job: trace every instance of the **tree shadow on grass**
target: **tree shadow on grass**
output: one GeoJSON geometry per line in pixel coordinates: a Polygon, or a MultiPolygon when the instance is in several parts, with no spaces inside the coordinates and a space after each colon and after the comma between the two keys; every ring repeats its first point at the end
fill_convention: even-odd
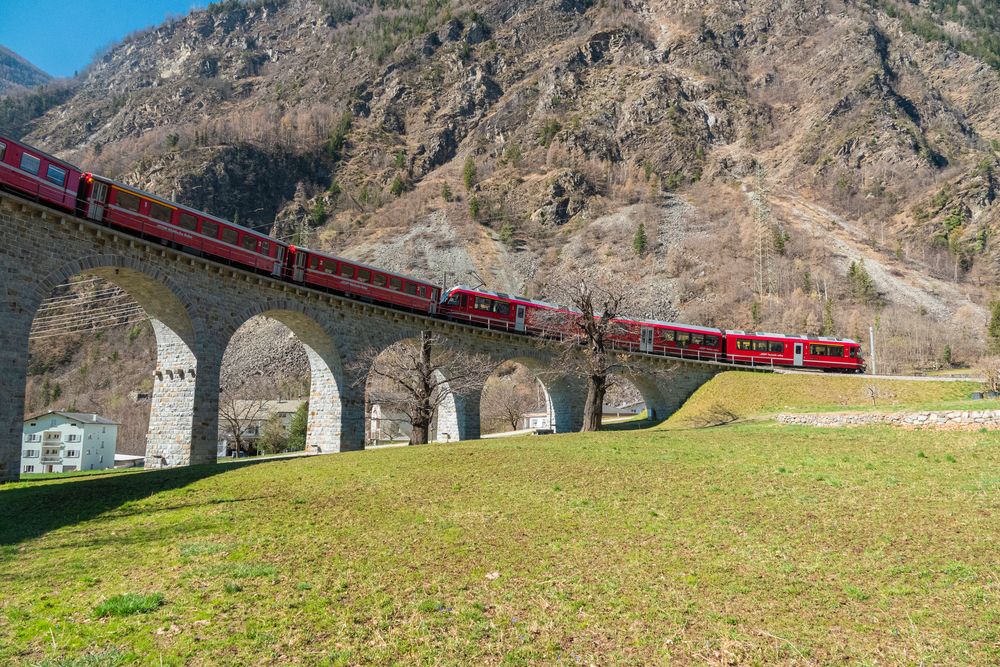
{"type": "Polygon", "coordinates": [[[610,432],[631,431],[636,431],[648,429],[661,423],[659,420],[651,420],[643,419],[641,420],[633,420],[603,424],[601,430],[610,432]]]}
{"type": "Polygon", "coordinates": [[[64,483],[54,483],[50,480],[40,480],[7,487],[0,486],[0,546],[12,545],[35,538],[64,526],[90,520],[131,501],[142,499],[161,492],[186,486],[199,480],[248,466],[268,463],[270,461],[248,461],[222,464],[207,464],[119,475],[91,476],[67,479],[64,483]]]}

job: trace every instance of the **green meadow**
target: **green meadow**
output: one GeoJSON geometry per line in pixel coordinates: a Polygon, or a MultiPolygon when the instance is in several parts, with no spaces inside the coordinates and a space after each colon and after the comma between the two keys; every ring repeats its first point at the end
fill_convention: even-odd
{"type": "Polygon", "coordinates": [[[764,422],[712,428],[608,432],[590,435],[541,436],[371,451],[309,458],[15,483],[0,488],[0,665],[470,664],[983,664],[1000,663],[1000,436],[985,432],[937,433],[868,428],[845,430],[792,428],[764,422]]]}

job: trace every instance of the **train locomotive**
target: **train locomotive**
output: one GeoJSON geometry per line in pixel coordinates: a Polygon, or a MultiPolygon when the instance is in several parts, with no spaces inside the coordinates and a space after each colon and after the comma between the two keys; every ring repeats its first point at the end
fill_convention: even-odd
{"type": "MultiPolygon", "coordinates": [[[[570,307],[462,285],[446,289],[435,284],[345,258],[289,244],[240,225],[94,173],[88,172],[25,144],[0,136],[0,187],[66,212],[199,256],[212,258],[253,272],[353,298],[497,330],[549,338],[575,335],[571,323],[582,314],[570,307]]],[[[835,372],[864,373],[865,365],[859,344],[854,340],[726,330],[663,321],[616,318],[609,343],[617,350],[758,367],[790,367],[835,372]]]]}

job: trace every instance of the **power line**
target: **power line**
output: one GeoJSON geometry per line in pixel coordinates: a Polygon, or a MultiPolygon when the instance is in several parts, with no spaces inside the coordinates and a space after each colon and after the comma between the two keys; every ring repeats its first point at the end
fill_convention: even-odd
{"type": "Polygon", "coordinates": [[[54,315],[49,315],[42,317],[36,319],[32,326],[36,327],[38,322],[48,323],[68,321],[69,320],[84,320],[102,316],[125,310],[142,309],[138,304],[119,304],[117,305],[109,305],[78,313],[69,313],[54,315]]]}
{"type": "Polygon", "coordinates": [[[60,331],[50,332],[46,332],[42,334],[33,334],[29,336],[29,340],[35,341],[64,336],[73,333],[90,333],[117,327],[126,324],[134,324],[144,322],[149,320],[148,316],[122,323],[114,323],[101,326],[97,326],[84,329],[68,329],[60,331]]]}

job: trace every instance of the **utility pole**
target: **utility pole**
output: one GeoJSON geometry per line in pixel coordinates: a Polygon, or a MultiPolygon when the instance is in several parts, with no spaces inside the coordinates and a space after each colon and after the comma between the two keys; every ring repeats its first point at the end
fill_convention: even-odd
{"type": "Polygon", "coordinates": [[[870,341],[870,349],[871,369],[872,375],[877,375],[876,366],[875,336],[875,329],[873,325],[869,327],[870,341]]]}

